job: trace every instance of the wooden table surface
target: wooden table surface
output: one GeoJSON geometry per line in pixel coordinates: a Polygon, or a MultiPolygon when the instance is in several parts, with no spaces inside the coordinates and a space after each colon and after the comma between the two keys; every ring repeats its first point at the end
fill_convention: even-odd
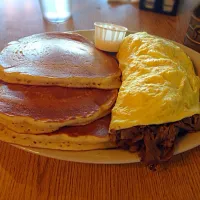
{"type": "MultiPolygon", "coordinates": [[[[174,157],[171,161],[156,172],[151,172],[141,164],[104,165],[84,164],[61,161],[31,154],[15,148],[6,143],[0,142],[0,200],[27,200],[31,199],[36,200],[40,199],[45,200],[57,199],[82,200],[107,200],[111,199],[116,200],[135,200],[139,199],[144,200],[167,200],[171,199],[190,200],[196,200],[200,199],[200,147],[174,157]]],[[[187,28],[191,13],[196,1],[185,0],[183,5],[181,5],[180,12],[177,17],[172,17],[139,10],[138,4],[108,4],[106,0],[83,0],[73,0],[73,17],[65,23],[60,26],[60,31],[83,29],[92,29],[94,21],[102,21],[116,23],[126,26],[129,30],[144,31],[174,40],[182,43],[187,28]]],[[[21,37],[37,33],[56,30],[56,26],[43,21],[38,1],[36,0],[0,0],[0,50],[10,41],[15,40],[21,37]]]]}

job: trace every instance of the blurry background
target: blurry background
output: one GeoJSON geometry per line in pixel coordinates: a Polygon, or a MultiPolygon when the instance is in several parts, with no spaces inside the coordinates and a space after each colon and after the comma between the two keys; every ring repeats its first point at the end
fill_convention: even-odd
{"type": "MultiPolygon", "coordinates": [[[[183,41],[185,35],[192,11],[199,2],[198,0],[181,0],[178,15],[175,17],[142,10],[139,9],[139,3],[127,3],[109,2],[106,0],[72,0],[72,17],[64,23],[59,25],[59,30],[63,31],[79,29],[92,29],[95,21],[110,22],[125,26],[130,30],[141,31],[146,31],[150,33],[165,37],[177,41],[183,41]],[[174,34],[174,31],[179,32],[179,34],[174,34]]],[[[0,39],[6,42],[7,38],[11,38],[16,39],[24,36],[47,31],[55,31],[57,25],[49,23],[43,19],[40,7],[39,0],[0,0],[0,20],[1,32],[0,39]]]]}

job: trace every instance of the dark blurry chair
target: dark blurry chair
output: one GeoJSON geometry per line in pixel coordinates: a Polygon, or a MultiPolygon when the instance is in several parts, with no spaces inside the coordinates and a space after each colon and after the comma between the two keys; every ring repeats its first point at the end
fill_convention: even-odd
{"type": "Polygon", "coordinates": [[[190,20],[189,24],[184,41],[184,44],[189,47],[199,52],[200,52],[200,3],[194,10],[190,20]]]}

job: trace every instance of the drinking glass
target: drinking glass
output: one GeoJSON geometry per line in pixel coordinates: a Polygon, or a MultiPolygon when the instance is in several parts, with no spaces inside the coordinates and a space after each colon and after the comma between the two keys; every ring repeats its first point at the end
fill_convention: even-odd
{"type": "Polygon", "coordinates": [[[45,19],[50,22],[52,23],[56,23],[57,24],[62,23],[69,19],[71,16],[71,6],[72,0],[40,0],[40,4],[42,13],[44,18],[45,19]]]}

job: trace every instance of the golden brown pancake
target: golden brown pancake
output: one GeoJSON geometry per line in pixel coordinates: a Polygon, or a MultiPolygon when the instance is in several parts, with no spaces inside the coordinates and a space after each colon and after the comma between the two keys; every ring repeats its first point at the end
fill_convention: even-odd
{"type": "Polygon", "coordinates": [[[43,33],[23,38],[17,41],[11,43],[3,49],[0,55],[0,79],[9,83],[15,83],[29,85],[56,85],[68,87],[84,87],[108,89],[119,88],[120,84],[120,71],[117,62],[114,58],[95,48],[93,44],[85,38],[78,34],[64,33],[43,33]]]}
{"type": "Polygon", "coordinates": [[[49,134],[31,135],[33,134],[20,134],[13,131],[0,124],[0,140],[7,142],[24,146],[43,148],[53,149],[68,150],[84,150],[99,149],[112,148],[116,146],[109,142],[108,131],[110,120],[110,115],[105,117],[97,120],[87,125],[82,126],[68,127],[61,128],[61,129],[49,134]]]}
{"type": "Polygon", "coordinates": [[[0,85],[0,122],[11,129],[20,133],[41,133],[54,131],[61,127],[66,126],[82,125],[87,124],[109,113],[117,97],[117,90],[83,89],[67,88],[54,86],[50,87],[38,86],[31,86],[8,84],[1,82],[0,85]]]}

